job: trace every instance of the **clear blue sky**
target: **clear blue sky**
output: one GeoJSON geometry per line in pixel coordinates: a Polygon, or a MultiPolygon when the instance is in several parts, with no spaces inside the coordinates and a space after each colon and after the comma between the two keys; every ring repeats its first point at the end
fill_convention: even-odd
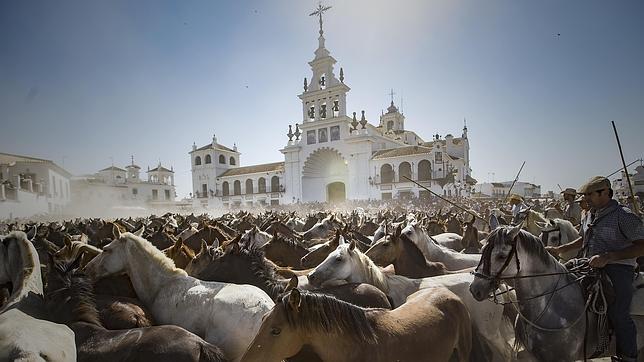
{"type": "MultiPolygon", "coordinates": [[[[111,164],[125,166],[133,153],[140,167],[154,166],[158,161],[175,168],[179,197],[191,191],[189,152],[194,141],[199,147],[208,143],[215,132],[220,143],[239,146],[243,165],[284,160],[278,150],[285,145],[288,127],[301,119],[300,94],[304,77],[311,77],[308,64],[317,45],[317,20],[309,15],[317,1],[62,1],[2,0],[0,6],[0,151],[53,159],[75,174],[92,173],[111,164]]],[[[373,124],[388,103],[390,87],[403,97],[407,128],[430,140],[433,133],[460,135],[463,119],[467,117],[471,146],[471,166],[478,181],[488,181],[494,171],[496,181],[511,180],[523,160],[527,160],[522,179],[543,185],[543,190],[557,190],[556,184],[575,187],[592,175],[611,172],[619,167],[619,157],[609,121],[616,121],[628,161],[644,156],[644,1],[562,1],[349,1],[327,0],[333,7],[325,17],[326,45],[345,72],[349,111],[364,111],[373,124]]]]}

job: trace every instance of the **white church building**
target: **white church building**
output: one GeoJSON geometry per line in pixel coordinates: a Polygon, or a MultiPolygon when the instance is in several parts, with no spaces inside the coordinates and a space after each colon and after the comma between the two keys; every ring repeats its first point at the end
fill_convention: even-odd
{"type": "Polygon", "coordinates": [[[345,200],[387,199],[416,197],[425,198],[430,194],[407,179],[413,180],[441,195],[450,196],[469,195],[476,181],[471,176],[467,128],[465,123],[460,137],[434,135],[427,142],[414,132],[405,128],[405,117],[392,101],[377,123],[373,124],[365,119],[365,112],[347,114],[346,101],[350,87],[346,84],[342,67],[336,74],[336,60],[326,48],[323,34],[321,12],[317,11],[320,21],[318,44],[314,59],[310,61],[311,77],[304,79],[303,92],[298,96],[302,104],[302,122],[289,126],[288,140],[281,152],[284,156],[284,161],[241,167],[240,154],[235,146],[231,148],[221,145],[214,135],[211,143],[199,148],[194,144],[190,153],[191,160],[194,204],[206,207],[228,207],[288,204],[300,202],[337,202],[345,200]]]}

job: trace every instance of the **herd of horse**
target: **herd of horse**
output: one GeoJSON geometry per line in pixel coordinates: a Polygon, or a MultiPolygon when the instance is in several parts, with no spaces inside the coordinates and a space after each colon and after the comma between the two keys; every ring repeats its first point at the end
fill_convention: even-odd
{"type": "MultiPolygon", "coordinates": [[[[292,212],[230,213],[221,216],[168,214],[134,219],[79,219],[62,222],[9,224],[0,243],[0,360],[49,361],[389,361],[507,361],[511,360],[572,361],[610,353],[601,327],[606,305],[603,289],[587,294],[591,272],[581,264],[564,265],[544,249],[577,239],[579,231],[568,221],[525,210],[517,225],[508,225],[492,214],[489,220],[464,214],[420,211],[367,213],[359,210],[349,213],[317,212],[302,216],[292,212]]],[[[640,331],[644,331],[644,282],[640,274],[631,312],[640,331]]],[[[644,346],[644,334],[638,334],[638,347],[644,346]]]]}

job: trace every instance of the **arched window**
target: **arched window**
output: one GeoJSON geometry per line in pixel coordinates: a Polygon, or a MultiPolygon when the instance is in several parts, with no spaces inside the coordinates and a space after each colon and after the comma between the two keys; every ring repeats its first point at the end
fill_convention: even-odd
{"type": "Polygon", "coordinates": [[[279,177],[277,176],[273,176],[271,179],[271,191],[274,192],[279,192],[279,177]]]}
{"type": "Polygon", "coordinates": [[[233,184],[234,191],[234,195],[241,195],[241,184],[239,180],[235,180],[237,181],[234,181],[234,186],[233,184]]]}
{"type": "Polygon", "coordinates": [[[389,164],[385,164],[381,166],[380,175],[381,173],[381,183],[392,183],[394,179],[394,173],[391,165],[389,164]]]}
{"type": "Polygon", "coordinates": [[[210,154],[207,154],[205,157],[205,164],[210,164],[212,163],[212,159],[210,154]]]}
{"type": "Polygon", "coordinates": [[[253,183],[252,179],[247,179],[245,183],[245,193],[248,194],[252,194],[253,192],[253,183]]]}
{"type": "Polygon", "coordinates": [[[388,121],[387,124],[387,131],[392,130],[394,125],[394,122],[392,121],[388,121]]]}
{"type": "Polygon", "coordinates": [[[423,181],[431,180],[431,166],[430,161],[426,160],[421,160],[418,165],[418,180],[423,181]]]}
{"type": "Polygon", "coordinates": [[[229,196],[229,183],[226,181],[225,180],[222,184],[222,192],[223,196],[229,196]]]}
{"type": "Polygon", "coordinates": [[[201,158],[200,156],[196,156],[195,159],[195,165],[201,165],[201,158]]]}
{"type": "Polygon", "coordinates": [[[400,182],[405,182],[409,181],[403,177],[406,177],[410,179],[412,178],[411,170],[411,166],[410,163],[406,162],[402,162],[399,166],[398,173],[400,182]]]}
{"type": "Polygon", "coordinates": [[[258,179],[258,193],[266,193],[266,179],[262,177],[258,179]]]}
{"type": "Polygon", "coordinates": [[[231,156],[230,159],[229,164],[232,165],[236,165],[236,163],[235,158],[231,156]]]}
{"type": "Polygon", "coordinates": [[[220,155],[219,158],[219,163],[221,164],[225,164],[226,162],[225,157],[224,155],[220,155]]]}

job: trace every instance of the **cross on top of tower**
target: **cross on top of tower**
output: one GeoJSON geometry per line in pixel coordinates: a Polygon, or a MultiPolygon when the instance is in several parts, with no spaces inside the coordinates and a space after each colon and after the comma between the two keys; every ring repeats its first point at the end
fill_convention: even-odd
{"type": "Polygon", "coordinates": [[[392,88],[389,94],[388,92],[388,95],[390,95],[392,104],[393,104],[394,99],[394,95],[396,94],[393,90],[392,88]]]}
{"type": "Polygon", "coordinates": [[[317,7],[314,12],[308,15],[311,16],[318,16],[319,18],[319,22],[320,28],[319,33],[321,37],[323,34],[323,29],[322,24],[323,26],[322,14],[326,11],[332,8],[331,6],[323,6],[321,2],[319,2],[317,7]]]}

